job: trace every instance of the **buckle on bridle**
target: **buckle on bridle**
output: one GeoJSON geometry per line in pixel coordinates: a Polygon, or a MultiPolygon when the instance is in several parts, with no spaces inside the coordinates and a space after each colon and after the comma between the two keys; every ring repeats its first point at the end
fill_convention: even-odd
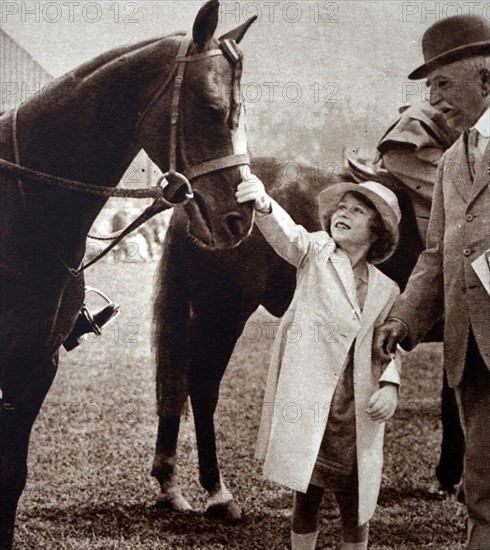
{"type": "Polygon", "coordinates": [[[64,342],[63,345],[67,351],[70,351],[79,345],[88,334],[95,334],[99,337],[102,333],[102,329],[120,314],[120,307],[118,303],[113,302],[101,291],[92,287],[85,287],[85,293],[93,292],[102,298],[107,303],[104,307],[92,313],[84,302],[74,326],[70,334],[64,342]]]}
{"type": "Polygon", "coordinates": [[[220,47],[223,52],[225,56],[233,65],[237,65],[241,58],[241,54],[238,49],[235,40],[228,39],[224,39],[220,41],[220,47]]]}

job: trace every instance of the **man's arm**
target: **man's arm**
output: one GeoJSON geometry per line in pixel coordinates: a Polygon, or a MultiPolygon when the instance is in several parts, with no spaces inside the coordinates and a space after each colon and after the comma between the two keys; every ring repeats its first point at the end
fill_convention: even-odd
{"type": "Polygon", "coordinates": [[[444,308],[443,267],[443,249],[445,225],[445,218],[443,194],[443,160],[437,172],[427,238],[427,248],[420,255],[403,294],[398,298],[390,312],[387,322],[377,329],[375,336],[375,345],[379,354],[384,357],[394,352],[397,343],[404,339],[404,347],[411,349],[422,340],[427,332],[443,314],[444,308]]]}

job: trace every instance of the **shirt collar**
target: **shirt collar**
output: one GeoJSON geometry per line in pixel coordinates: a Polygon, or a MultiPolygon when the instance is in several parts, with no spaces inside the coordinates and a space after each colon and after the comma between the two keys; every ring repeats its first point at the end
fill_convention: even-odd
{"type": "Polygon", "coordinates": [[[479,119],[473,127],[473,128],[477,130],[480,135],[486,138],[490,138],[490,108],[488,108],[479,119]]]}

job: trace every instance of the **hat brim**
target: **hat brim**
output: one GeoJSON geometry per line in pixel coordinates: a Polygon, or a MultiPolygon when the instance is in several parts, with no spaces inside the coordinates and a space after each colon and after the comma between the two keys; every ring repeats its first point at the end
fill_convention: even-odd
{"type": "Polygon", "coordinates": [[[416,80],[428,77],[431,72],[437,68],[465,59],[469,57],[474,57],[480,55],[490,55],[490,41],[485,41],[463,46],[456,48],[432,58],[431,60],[415,69],[408,77],[411,80],[416,80]]]}
{"type": "Polygon", "coordinates": [[[399,234],[398,221],[390,205],[381,197],[376,193],[358,184],[354,183],[341,182],[330,187],[324,190],[318,196],[320,220],[322,228],[330,234],[330,227],[325,227],[325,219],[331,220],[334,213],[337,209],[340,202],[344,195],[349,192],[353,192],[361,194],[367,197],[371,202],[379,213],[387,230],[388,230],[392,238],[393,246],[384,258],[380,258],[376,263],[381,263],[391,256],[399,242],[399,234]]]}

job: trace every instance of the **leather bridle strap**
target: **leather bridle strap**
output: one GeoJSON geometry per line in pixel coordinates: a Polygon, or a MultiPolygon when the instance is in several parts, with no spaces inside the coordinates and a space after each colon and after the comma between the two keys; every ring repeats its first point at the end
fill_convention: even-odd
{"type": "Polygon", "coordinates": [[[15,107],[12,116],[12,139],[14,151],[15,163],[0,157],[0,170],[8,173],[17,178],[19,183],[23,177],[27,179],[31,182],[46,184],[69,190],[86,193],[109,198],[110,197],[144,199],[149,198],[159,201],[168,208],[184,205],[193,197],[192,192],[189,185],[183,201],[179,203],[173,203],[166,199],[164,195],[164,190],[163,179],[159,178],[156,186],[135,189],[115,188],[108,186],[99,184],[83,182],[53,175],[26,167],[21,164],[17,134],[17,122],[19,105],[15,107]]]}
{"type": "Polygon", "coordinates": [[[127,236],[138,228],[147,221],[157,214],[167,209],[166,205],[162,204],[159,200],[155,200],[152,204],[145,209],[137,218],[115,236],[111,243],[91,260],[76,270],[70,270],[74,276],[78,276],[83,271],[100,260],[103,257],[127,236]]]}
{"type": "MultiPolygon", "coordinates": [[[[97,262],[118,244],[123,238],[136,229],[155,215],[176,205],[166,200],[163,194],[163,186],[158,185],[154,187],[141,189],[111,189],[120,192],[119,197],[146,198],[153,198],[153,202],[129,225],[118,234],[110,244],[88,263],[82,264],[77,268],[70,267],[65,261],[57,249],[49,239],[44,239],[47,247],[59,260],[71,275],[76,278],[86,269],[97,262]]],[[[12,135],[15,164],[0,158],[0,167],[6,168],[9,172],[16,176],[22,203],[25,209],[29,211],[22,178],[27,176],[30,181],[36,181],[58,186],[64,189],[86,192],[102,196],[115,196],[104,193],[109,190],[99,186],[57,177],[21,166],[20,151],[17,136],[17,121],[18,107],[16,107],[13,114],[12,125],[12,135]]],[[[185,199],[185,203],[191,198],[187,192],[185,199]]],[[[34,221],[37,230],[41,235],[41,232],[34,221]]],[[[157,182],[162,183],[162,177],[157,182]]],[[[31,215],[31,219],[35,218],[31,215]]]]}
{"type": "MultiPolygon", "coordinates": [[[[18,163],[14,163],[0,157],[0,171],[4,171],[18,178],[24,178],[30,181],[55,186],[67,190],[81,192],[99,196],[108,197],[144,199],[150,198],[156,200],[160,200],[170,208],[184,204],[184,202],[178,204],[169,202],[163,195],[164,187],[159,183],[163,180],[159,179],[156,186],[137,189],[107,187],[102,185],[94,184],[63,178],[28,168],[18,163]]],[[[190,199],[186,196],[185,203],[190,199]]]]}
{"type": "Polygon", "coordinates": [[[235,154],[204,162],[187,170],[188,179],[191,180],[205,174],[210,173],[224,169],[241,165],[249,165],[249,156],[246,154],[235,154]]]}
{"type": "Polygon", "coordinates": [[[186,35],[182,39],[175,62],[177,66],[177,73],[175,77],[172,101],[171,105],[170,128],[169,161],[169,170],[163,177],[176,176],[184,180],[191,181],[200,176],[227,168],[249,164],[249,157],[245,154],[235,155],[235,154],[206,161],[194,166],[189,167],[185,169],[185,174],[181,174],[176,171],[177,139],[177,134],[180,102],[185,69],[186,64],[192,62],[200,61],[207,58],[217,56],[224,56],[229,59],[221,48],[217,48],[191,55],[187,55],[192,39],[191,35],[186,35]]]}

